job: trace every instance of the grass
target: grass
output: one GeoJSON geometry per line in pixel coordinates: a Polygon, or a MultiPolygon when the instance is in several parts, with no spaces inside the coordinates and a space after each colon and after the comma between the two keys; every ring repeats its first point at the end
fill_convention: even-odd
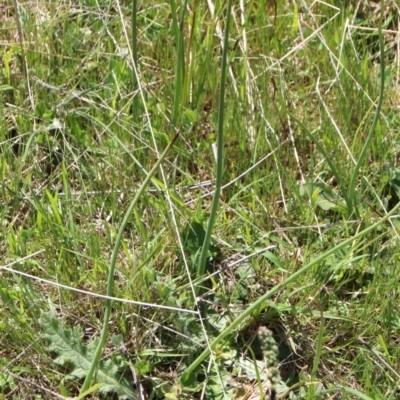
{"type": "Polygon", "coordinates": [[[1,5],[0,136],[1,260],[0,279],[0,399],[105,398],[227,398],[350,399],[396,399],[399,385],[399,274],[398,209],[400,203],[398,9],[396,1],[376,2],[246,1],[232,2],[134,2],[80,0],[55,2],[6,1],[1,5]]]}

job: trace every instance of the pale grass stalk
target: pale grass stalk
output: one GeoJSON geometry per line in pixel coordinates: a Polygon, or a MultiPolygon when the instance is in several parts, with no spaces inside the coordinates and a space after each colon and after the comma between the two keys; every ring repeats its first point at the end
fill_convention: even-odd
{"type": "Polygon", "coordinates": [[[386,360],[375,351],[373,349],[368,343],[361,338],[358,338],[358,341],[368,349],[391,373],[395,376],[398,381],[400,381],[400,375],[386,360]]]}
{"type": "MultiPolygon", "coordinates": [[[[356,30],[374,32],[378,32],[378,28],[374,28],[368,27],[358,26],[350,24],[348,24],[348,28],[351,28],[356,30]]],[[[394,30],[383,29],[382,31],[383,33],[394,34],[399,35],[399,32],[394,30]]]]}
{"type": "MultiPolygon", "coordinates": [[[[167,306],[131,300],[104,295],[83,290],[48,280],[20,271],[10,268],[7,266],[0,266],[0,271],[4,270],[5,271],[28,278],[51,286],[86,295],[91,297],[98,298],[123,303],[141,306],[151,308],[162,309],[171,311],[180,312],[197,315],[199,314],[198,311],[195,311],[167,306]]],[[[24,259],[20,259],[14,263],[20,263],[24,259]]],[[[33,254],[38,254],[43,251],[41,251],[33,254]]]]}

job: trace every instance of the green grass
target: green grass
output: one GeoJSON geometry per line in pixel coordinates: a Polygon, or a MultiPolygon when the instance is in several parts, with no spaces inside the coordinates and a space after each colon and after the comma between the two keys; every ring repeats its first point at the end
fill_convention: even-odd
{"type": "Polygon", "coordinates": [[[396,35],[400,11],[395,1],[386,1],[382,10],[377,2],[246,1],[232,2],[148,2],[101,0],[17,2],[7,0],[0,7],[0,94],[0,251],[0,399],[109,398],[230,398],[234,399],[269,398],[272,389],[278,398],[299,399],[331,398],[396,399],[399,385],[400,353],[398,208],[400,204],[398,61],[396,35]]]}

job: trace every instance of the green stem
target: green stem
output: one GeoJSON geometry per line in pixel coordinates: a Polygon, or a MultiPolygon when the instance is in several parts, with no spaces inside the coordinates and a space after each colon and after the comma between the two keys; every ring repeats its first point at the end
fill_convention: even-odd
{"type": "MultiPolygon", "coordinates": [[[[172,139],[151,170],[147,175],[126,212],[118,232],[110,263],[107,285],[107,296],[111,297],[113,296],[114,282],[114,274],[118,255],[124,231],[134,208],[143,192],[168,152],[178,137],[180,132],[177,132],[172,139]]],[[[88,374],[81,389],[80,393],[83,393],[88,390],[92,382],[93,376],[103,352],[103,350],[107,336],[108,327],[111,314],[112,301],[108,299],[106,301],[105,311],[102,330],[99,343],[98,345],[88,374]]]]}
{"type": "Polygon", "coordinates": [[[138,78],[137,74],[138,70],[137,55],[137,0],[133,0],[132,3],[132,53],[134,66],[133,71],[133,89],[136,93],[133,98],[132,109],[133,123],[136,124],[138,123],[139,107],[139,93],[138,78]]]}
{"type": "Polygon", "coordinates": [[[180,19],[180,23],[178,24],[175,1],[171,0],[171,7],[173,19],[173,29],[177,30],[175,33],[177,44],[177,64],[175,78],[175,91],[174,104],[172,116],[171,121],[175,127],[180,117],[182,104],[183,92],[184,88],[185,68],[185,62],[184,39],[183,41],[184,34],[183,30],[185,13],[187,6],[187,0],[184,2],[180,19]]]}
{"type": "Polygon", "coordinates": [[[224,160],[224,154],[223,150],[224,144],[223,126],[224,122],[225,90],[228,61],[227,57],[228,49],[228,43],[231,12],[232,0],[229,0],[227,7],[227,14],[224,38],[223,50],[221,68],[221,76],[219,98],[218,123],[217,144],[216,178],[215,190],[212,203],[211,210],[204,241],[198,265],[197,274],[198,278],[204,275],[210,242],[211,242],[211,236],[218,208],[222,184],[224,160]]]}

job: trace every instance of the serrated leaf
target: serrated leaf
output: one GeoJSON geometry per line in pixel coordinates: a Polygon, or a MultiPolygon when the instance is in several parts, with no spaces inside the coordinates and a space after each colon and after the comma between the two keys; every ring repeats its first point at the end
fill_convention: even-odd
{"type": "MultiPolygon", "coordinates": [[[[98,341],[98,339],[92,340],[86,345],[82,343],[83,333],[81,327],[64,328],[63,321],[55,317],[54,313],[46,313],[42,312],[39,322],[45,339],[49,341],[49,349],[57,353],[56,363],[63,365],[69,362],[74,368],[68,377],[70,379],[78,378],[81,379],[86,376],[90,368],[98,341]]],[[[114,359],[100,362],[97,374],[97,381],[102,384],[100,388],[100,392],[105,393],[117,393],[120,399],[124,399],[137,400],[137,395],[132,389],[127,379],[118,374],[118,365],[114,359]]]]}

